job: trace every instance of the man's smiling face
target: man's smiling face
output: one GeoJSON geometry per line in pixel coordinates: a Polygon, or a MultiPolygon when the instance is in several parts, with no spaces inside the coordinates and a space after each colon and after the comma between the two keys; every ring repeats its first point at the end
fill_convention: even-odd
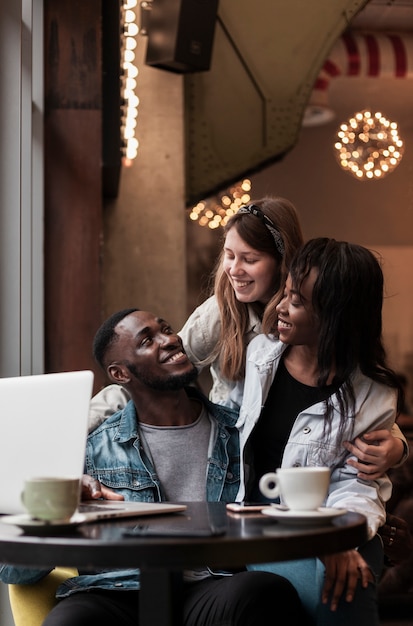
{"type": "Polygon", "coordinates": [[[166,321],[146,311],[136,311],[124,317],[117,325],[115,331],[118,338],[111,346],[107,354],[109,361],[125,365],[137,383],[153,389],[164,390],[178,389],[196,379],[197,371],[195,367],[189,360],[183,348],[181,339],[166,321]]]}

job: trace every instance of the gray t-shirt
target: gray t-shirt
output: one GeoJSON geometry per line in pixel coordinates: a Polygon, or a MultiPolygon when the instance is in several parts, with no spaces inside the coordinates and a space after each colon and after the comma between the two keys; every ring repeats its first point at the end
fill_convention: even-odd
{"type": "MultiPolygon", "coordinates": [[[[211,424],[206,408],[203,404],[200,415],[194,423],[183,426],[154,426],[140,423],[140,431],[144,446],[151,458],[163,488],[166,499],[170,501],[204,501],[206,496],[206,476],[211,424]]],[[[211,575],[210,569],[201,567],[191,570],[184,570],[184,580],[189,582],[203,579],[211,575]]]]}
{"type": "Polygon", "coordinates": [[[148,450],[162,486],[166,499],[170,501],[204,501],[206,496],[206,479],[208,452],[211,428],[211,424],[205,407],[203,406],[200,416],[194,423],[183,426],[156,426],[140,423],[141,435],[148,450]]]}

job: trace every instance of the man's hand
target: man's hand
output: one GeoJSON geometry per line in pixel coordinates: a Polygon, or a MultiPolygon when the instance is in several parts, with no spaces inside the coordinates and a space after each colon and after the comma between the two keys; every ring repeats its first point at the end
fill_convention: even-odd
{"type": "Polygon", "coordinates": [[[124,500],[123,495],[119,494],[112,490],[104,486],[97,480],[88,475],[82,475],[81,494],[81,500],[99,499],[103,498],[109,500],[124,500]]]}
{"type": "Polygon", "coordinates": [[[375,480],[381,477],[391,468],[399,463],[404,453],[404,445],[402,440],[393,436],[390,431],[383,429],[366,433],[362,437],[358,437],[352,442],[344,442],[344,447],[358,460],[348,459],[347,463],[358,470],[358,478],[365,480],[375,480]]]}
{"type": "Polygon", "coordinates": [[[374,582],[374,577],[367,564],[357,550],[351,550],[321,557],[326,569],[325,574],[325,580],[322,592],[322,602],[326,604],[331,601],[330,607],[332,611],[336,610],[340,599],[344,594],[346,602],[351,602],[354,598],[355,591],[359,578],[362,585],[365,589],[370,582],[374,582]]]}

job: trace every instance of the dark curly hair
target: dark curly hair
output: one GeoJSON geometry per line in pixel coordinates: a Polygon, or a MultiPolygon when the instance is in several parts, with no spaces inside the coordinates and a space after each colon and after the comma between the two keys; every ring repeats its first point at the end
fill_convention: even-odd
{"type": "Polygon", "coordinates": [[[115,328],[120,321],[131,313],[141,310],[137,308],[126,308],[111,315],[100,327],[96,333],[94,338],[92,351],[95,359],[105,372],[105,356],[109,347],[116,341],[118,337],[115,331],[115,328]]]}

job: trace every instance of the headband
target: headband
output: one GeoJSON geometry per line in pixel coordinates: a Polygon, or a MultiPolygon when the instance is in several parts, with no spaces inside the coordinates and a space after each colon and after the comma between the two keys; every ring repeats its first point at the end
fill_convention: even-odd
{"type": "Polygon", "coordinates": [[[258,206],[253,204],[241,206],[237,213],[248,213],[254,215],[263,221],[263,222],[266,227],[270,232],[274,240],[276,248],[282,258],[285,253],[285,249],[283,240],[281,235],[279,231],[274,224],[270,218],[266,216],[258,206]]]}

